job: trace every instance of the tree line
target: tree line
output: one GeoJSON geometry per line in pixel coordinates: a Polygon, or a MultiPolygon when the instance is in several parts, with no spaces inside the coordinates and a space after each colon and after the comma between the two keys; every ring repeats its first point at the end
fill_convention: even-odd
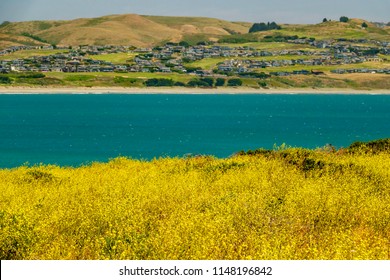
{"type": "Polygon", "coordinates": [[[175,81],[171,79],[161,78],[155,78],[149,79],[144,82],[144,85],[148,87],[167,87],[178,86],[199,87],[203,87],[207,88],[225,86],[225,84],[228,86],[241,86],[243,83],[241,79],[237,78],[232,78],[227,80],[223,78],[219,78],[215,79],[211,77],[205,77],[193,79],[186,83],[175,81]]]}
{"type": "Polygon", "coordinates": [[[266,23],[262,22],[260,23],[254,23],[250,29],[249,28],[249,33],[257,32],[261,31],[274,30],[280,30],[281,28],[281,26],[280,26],[274,22],[269,23],[271,22],[266,23]]]}

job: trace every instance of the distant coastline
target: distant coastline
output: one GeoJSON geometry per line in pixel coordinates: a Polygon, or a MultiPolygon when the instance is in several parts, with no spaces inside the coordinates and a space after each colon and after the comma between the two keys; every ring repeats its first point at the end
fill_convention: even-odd
{"type": "Polygon", "coordinates": [[[0,94],[352,94],[390,94],[390,89],[357,90],[344,88],[300,88],[280,89],[276,88],[266,89],[259,89],[247,87],[232,88],[228,87],[212,88],[194,88],[172,87],[150,87],[146,88],[128,87],[66,87],[55,87],[51,88],[47,87],[0,87],[0,94]]]}

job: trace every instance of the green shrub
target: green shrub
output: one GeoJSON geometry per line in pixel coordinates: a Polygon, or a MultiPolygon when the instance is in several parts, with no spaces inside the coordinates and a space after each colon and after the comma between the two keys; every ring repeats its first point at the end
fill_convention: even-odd
{"type": "Polygon", "coordinates": [[[143,83],[148,87],[155,87],[170,86],[174,86],[174,81],[171,79],[159,78],[161,79],[154,78],[153,79],[149,79],[143,83]]]}
{"type": "Polygon", "coordinates": [[[226,85],[225,84],[225,79],[223,78],[217,78],[216,80],[216,84],[215,84],[217,87],[222,86],[226,85]]]}
{"type": "Polygon", "coordinates": [[[381,152],[390,151],[390,138],[386,139],[381,139],[373,141],[367,142],[362,142],[358,141],[351,144],[348,148],[349,151],[353,153],[356,152],[363,152],[367,153],[369,152],[376,153],[381,152]]]}
{"type": "Polygon", "coordinates": [[[233,79],[228,80],[228,84],[226,85],[231,86],[241,86],[243,82],[242,81],[242,80],[237,78],[233,78],[233,79]]]}
{"type": "Polygon", "coordinates": [[[0,76],[0,84],[10,84],[12,81],[9,77],[5,76],[0,76]]]}
{"type": "Polygon", "coordinates": [[[198,79],[194,79],[192,80],[187,83],[188,86],[193,87],[209,87],[209,84],[206,82],[198,79]]]}

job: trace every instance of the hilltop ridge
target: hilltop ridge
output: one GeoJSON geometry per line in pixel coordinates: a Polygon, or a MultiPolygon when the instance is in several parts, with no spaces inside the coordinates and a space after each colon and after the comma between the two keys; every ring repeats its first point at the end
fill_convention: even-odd
{"type": "Polygon", "coordinates": [[[235,23],[217,19],[197,17],[171,17],[145,16],[133,14],[126,14],[124,15],[112,15],[95,18],[83,18],[65,21],[33,21],[9,23],[0,25],[0,37],[2,40],[0,47],[22,44],[41,44],[72,45],[103,45],[107,44],[118,45],[133,45],[139,47],[148,47],[170,41],[177,42],[184,40],[217,40],[222,36],[232,34],[246,33],[250,25],[249,23],[235,23]]]}
{"type": "Polygon", "coordinates": [[[191,43],[196,43],[202,41],[217,41],[223,38],[238,37],[243,39],[260,40],[267,36],[279,35],[285,36],[313,37],[320,39],[340,38],[357,39],[361,38],[383,40],[390,40],[390,27],[379,28],[374,24],[362,19],[351,19],[346,23],[335,21],[329,21],[316,24],[281,24],[282,29],[248,34],[249,29],[253,23],[245,22],[232,22],[215,18],[199,17],[188,17],[154,16],[131,14],[124,14],[120,15],[111,15],[94,18],[81,18],[72,20],[5,22],[0,25],[0,48],[18,45],[39,45],[52,44],[66,46],[91,45],[132,45],[138,47],[150,47],[163,44],[170,41],[174,42],[187,41],[191,43]],[[366,29],[361,26],[364,21],[369,25],[366,29]]]}

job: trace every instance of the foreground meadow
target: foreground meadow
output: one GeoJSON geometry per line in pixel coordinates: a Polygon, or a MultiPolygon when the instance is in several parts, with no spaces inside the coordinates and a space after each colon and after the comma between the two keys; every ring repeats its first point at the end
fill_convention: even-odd
{"type": "Polygon", "coordinates": [[[347,149],[336,151],[332,149],[308,150],[291,148],[274,151],[262,150],[239,154],[226,160],[209,157],[174,158],[157,159],[150,162],[119,158],[106,163],[96,163],[76,168],[49,166],[22,167],[0,170],[0,259],[230,259],[390,259],[390,152],[385,150],[374,150],[365,146],[355,150],[347,149]]]}

